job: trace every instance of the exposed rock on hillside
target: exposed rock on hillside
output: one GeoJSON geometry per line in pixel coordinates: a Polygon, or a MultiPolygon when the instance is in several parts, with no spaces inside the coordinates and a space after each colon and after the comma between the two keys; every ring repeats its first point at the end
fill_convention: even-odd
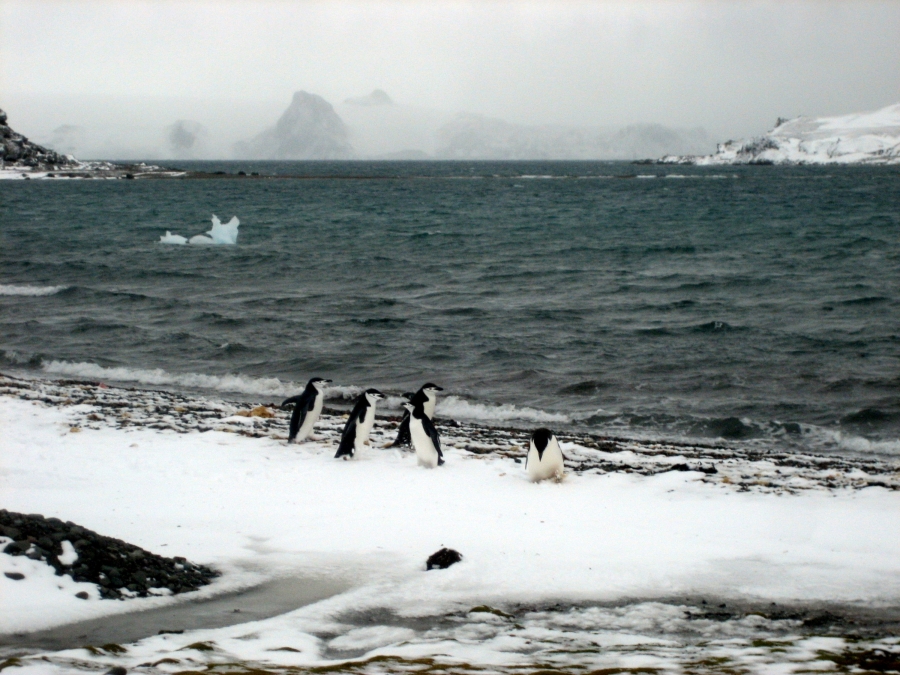
{"type": "Polygon", "coordinates": [[[791,119],[779,118],[775,127],[765,135],[747,140],[729,141],[719,144],[715,154],[703,156],[672,155],[663,157],[660,162],[704,165],[745,164],[900,164],[900,103],[876,111],[833,117],[799,117],[791,119]]]}
{"type": "Polygon", "coordinates": [[[7,123],[7,114],[0,109],[0,166],[5,168],[56,169],[77,164],[76,160],[70,156],[65,156],[30,141],[24,136],[14,131],[7,123]]]}
{"type": "Polygon", "coordinates": [[[299,91],[294,94],[292,102],[273,128],[266,130],[248,142],[237,143],[235,153],[239,158],[254,159],[307,160],[334,159],[349,159],[355,156],[354,150],[347,140],[348,132],[344,123],[334,110],[333,106],[320,96],[303,91],[299,91]]]}

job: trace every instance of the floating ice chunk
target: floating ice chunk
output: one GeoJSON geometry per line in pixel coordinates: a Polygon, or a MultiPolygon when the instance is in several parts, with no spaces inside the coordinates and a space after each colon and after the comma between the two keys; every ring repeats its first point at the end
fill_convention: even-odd
{"type": "Polygon", "coordinates": [[[212,229],[206,233],[211,236],[214,243],[219,244],[236,244],[238,235],[239,219],[235,216],[227,223],[223,225],[216,215],[212,215],[212,229]]]}
{"type": "Polygon", "coordinates": [[[165,235],[160,237],[160,243],[167,244],[181,245],[185,245],[188,240],[184,237],[176,234],[174,235],[168,230],[165,235]]]}
{"type": "Polygon", "coordinates": [[[202,245],[236,245],[238,234],[239,220],[235,215],[228,223],[222,224],[218,217],[212,214],[212,228],[204,234],[194,236],[189,239],[167,231],[165,235],[160,237],[160,243],[181,245],[185,244],[202,245]]]}

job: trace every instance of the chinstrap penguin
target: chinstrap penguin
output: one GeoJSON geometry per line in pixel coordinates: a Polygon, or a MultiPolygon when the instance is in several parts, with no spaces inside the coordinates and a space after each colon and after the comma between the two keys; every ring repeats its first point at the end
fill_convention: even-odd
{"type": "Polygon", "coordinates": [[[376,401],[386,398],[383,394],[374,388],[370,388],[359,396],[343,430],[342,437],[335,458],[341,458],[350,459],[368,442],[369,436],[375,420],[376,401]]]}
{"type": "MultiPolygon", "coordinates": [[[[436,394],[444,389],[430,382],[425,384],[414,394],[409,395],[403,394],[413,406],[422,405],[425,414],[429,419],[433,419],[436,402],[436,394]]],[[[409,413],[406,413],[401,421],[396,439],[389,447],[410,446],[411,442],[409,423],[409,413]]]]}
{"type": "Polygon", "coordinates": [[[332,380],[316,377],[310,379],[302,394],[286,399],[280,406],[284,409],[291,404],[295,404],[290,422],[288,443],[301,442],[305,440],[311,435],[313,428],[321,413],[324,399],[323,391],[325,387],[332,380]]]}
{"type": "Polygon", "coordinates": [[[438,433],[432,421],[426,414],[422,405],[416,405],[408,402],[403,405],[409,413],[409,427],[411,439],[418,461],[418,465],[428,468],[434,468],[444,463],[438,433]]]}
{"type": "Polygon", "coordinates": [[[533,432],[526,460],[526,467],[529,478],[535,482],[553,478],[558,481],[562,479],[564,472],[563,456],[557,438],[549,429],[539,428],[533,432]]]}

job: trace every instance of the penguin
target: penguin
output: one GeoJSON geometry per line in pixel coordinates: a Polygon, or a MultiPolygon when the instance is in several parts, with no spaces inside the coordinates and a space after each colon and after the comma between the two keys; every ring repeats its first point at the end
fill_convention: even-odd
{"type": "Polygon", "coordinates": [[[283,410],[289,405],[294,404],[293,412],[290,423],[288,443],[301,442],[308,438],[321,413],[324,398],[323,391],[325,387],[331,380],[317,377],[310,379],[304,391],[299,395],[287,399],[280,405],[283,410]]]}
{"type": "Polygon", "coordinates": [[[409,427],[411,439],[418,461],[418,465],[428,468],[434,468],[445,463],[444,462],[438,433],[432,421],[425,412],[422,404],[416,405],[408,402],[403,405],[409,413],[409,427]]]}
{"type": "Polygon", "coordinates": [[[377,401],[386,397],[376,389],[370,388],[360,395],[357,400],[344,428],[338,450],[334,458],[352,459],[358,450],[361,450],[363,445],[368,442],[370,432],[375,421],[375,410],[377,401]]]}
{"type": "MultiPolygon", "coordinates": [[[[425,384],[414,394],[403,394],[414,406],[421,404],[425,413],[429,419],[433,419],[436,402],[436,393],[444,389],[430,382],[425,384]]],[[[409,424],[409,413],[406,413],[401,421],[396,439],[389,447],[410,446],[411,442],[409,424]]]]}
{"type": "Polygon", "coordinates": [[[563,456],[557,438],[549,429],[539,428],[533,432],[528,453],[526,459],[526,467],[529,478],[535,483],[549,478],[553,478],[558,481],[562,479],[564,471],[563,456]]]}

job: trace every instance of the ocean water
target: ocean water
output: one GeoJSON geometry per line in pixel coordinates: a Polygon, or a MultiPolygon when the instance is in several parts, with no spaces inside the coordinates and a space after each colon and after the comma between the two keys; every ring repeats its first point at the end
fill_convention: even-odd
{"type": "Polygon", "coordinates": [[[447,388],[438,414],[495,424],[576,428],[612,435],[752,443],[768,450],[900,454],[900,178],[897,167],[657,167],[612,162],[180,163],[180,167],[212,171],[259,173],[272,178],[111,181],[0,181],[0,366],[7,372],[90,378],[278,401],[314,375],[330,377],[343,397],[370,385],[396,395],[432,380],[447,388]],[[158,241],[167,230],[189,237],[207,231],[213,214],[242,221],[236,246],[165,246],[158,241]]]}

